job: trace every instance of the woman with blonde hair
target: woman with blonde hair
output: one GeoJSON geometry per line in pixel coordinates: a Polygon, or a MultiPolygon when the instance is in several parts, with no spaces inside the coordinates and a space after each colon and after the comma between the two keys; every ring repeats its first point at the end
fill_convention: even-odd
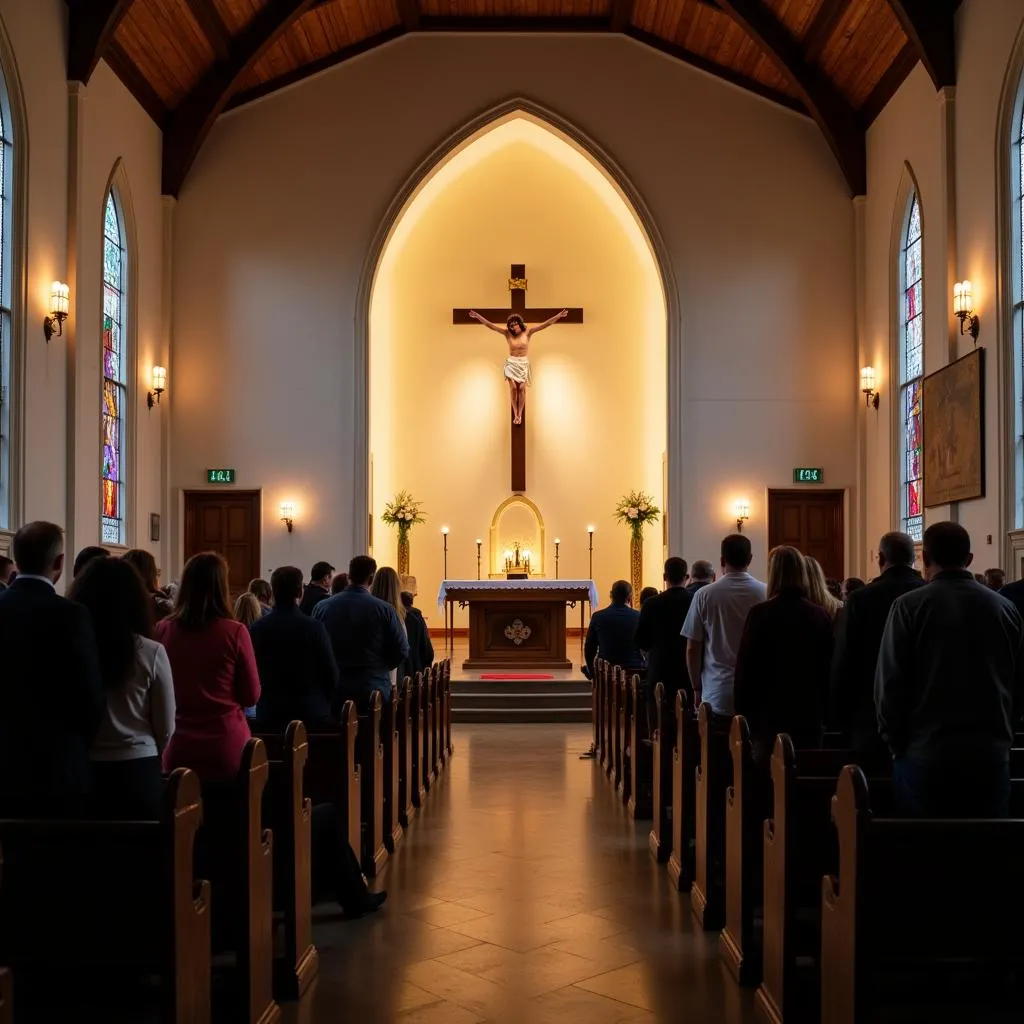
{"type": "Polygon", "coordinates": [[[240,595],[234,603],[234,619],[249,628],[263,616],[263,610],[260,601],[256,595],[251,592],[247,592],[240,595]]]}
{"type": "Polygon", "coordinates": [[[804,556],[804,560],[808,583],[808,597],[811,602],[824,609],[833,623],[842,607],[842,602],[832,595],[829,591],[826,577],[820,563],[814,558],[810,556],[804,556]]]}
{"type": "Polygon", "coordinates": [[[755,763],[764,768],[768,767],[777,733],[788,732],[797,748],[821,747],[833,645],[833,624],[827,613],[809,599],[806,560],[797,549],[785,545],[771,549],[768,560],[767,600],[750,609],[737,654],[734,689],[735,710],[746,717],[750,728],[755,763]]]}
{"type": "MultiPolygon", "coordinates": [[[[403,630],[407,635],[406,618],[407,614],[405,606],[401,599],[401,583],[399,575],[392,567],[381,567],[376,571],[371,588],[371,594],[394,608],[398,615],[403,630]]],[[[394,668],[389,671],[392,687],[396,686],[398,669],[394,668]]]]}

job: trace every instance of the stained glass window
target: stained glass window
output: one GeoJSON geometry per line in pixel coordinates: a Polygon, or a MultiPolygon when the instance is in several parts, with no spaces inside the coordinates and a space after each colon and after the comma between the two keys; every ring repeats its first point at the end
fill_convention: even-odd
{"type": "Polygon", "coordinates": [[[125,471],[124,431],[127,396],[125,372],[125,323],[126,303],[125,280],[125,253],[123,220],[115,192],[111,190],[107,199],[104,222],[103,296],[102,342],[103,376],[101,421],[101,544],[126,544],[125,511],[125,471]]]}
{"type": "Polygon", "coordinates": [[[13,207],[12,183],[13,173],[13,143],[6,85],[0,72],[0,529],[8,529],[11,524],[10,478],[11,470],[11,452],[10,445],[12,396],[11,392],[12,300],[12,261],[13,207]]]}
{"type": "Polygon", "coordinates": [[[901,517],[904,531],[916,540],[921,540],[923,532],[922,486],[922,384],[924,352],[922,221],[919,200],[915,192],[911,198],[901,254],[901,289],[903,298],[901,319],[900,368],[902,432],[902,454],[900,474],[901,489],[901,517]]]}

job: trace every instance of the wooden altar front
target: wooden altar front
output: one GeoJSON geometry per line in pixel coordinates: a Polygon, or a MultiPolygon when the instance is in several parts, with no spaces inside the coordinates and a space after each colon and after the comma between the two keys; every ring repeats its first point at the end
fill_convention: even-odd
{"type": "MultiPolygon", "coordinates": [[[[442,586],[441,601],[469,608],[469,658],[462,664],[465,670],[511,669],[515,670],[552,669],[570,670],[573,664],[566,656],[566,632],[567,608],[579,605],[581,630],[584,623],[584,605],[591,602],[595,593],[593,581],[524,581],[446,581],[442,586]]],[[[448,638],[449,649],[453,649],[455,629],[453,625],[448,638]]]]}

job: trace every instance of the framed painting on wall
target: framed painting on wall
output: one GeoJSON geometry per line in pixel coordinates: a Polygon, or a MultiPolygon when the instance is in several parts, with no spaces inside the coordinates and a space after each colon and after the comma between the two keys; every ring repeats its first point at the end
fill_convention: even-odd
{"type": "Polygon", "coordinates": [[[984,497],[985,490],[983,393],[984,389],[984,372],[983,349],[979,348],[927,377],[923,380],[923,444],[924,460],[923,505],[929,507],[984,497]]]}

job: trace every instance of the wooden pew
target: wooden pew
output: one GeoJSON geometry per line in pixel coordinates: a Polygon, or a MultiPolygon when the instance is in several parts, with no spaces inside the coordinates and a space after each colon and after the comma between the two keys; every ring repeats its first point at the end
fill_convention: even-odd
{"type": "Polygon", "coordinates": [[[415,813],[415,805],[413,801],[413,792],[416,787],[413,771],[413,729],[412,706],[412,680],[406,676],[398,685],[398,721],[397,725],[399,750],[398,756],[399,768],[398,821],[403,830],[408,830],[415,813]]]}
{"type": "Polygon", "coordinates": [[[436,664],[435,703],[434,726],[435,730],[435,775],[439,778],[443,773],[446,766],[445,715],[445,661],[436,664]]]}
{"type": "Polygon", "coordinates": [[[611,780],[613,786],[618,793],[621,784],[623,768],[622,754],[625,745],[624,730],[624,707],[623,670],[618,666],[612,666],[612,683],[613,701],[612,708],[614,733],[612,737],[612,767],[611,780]]]}
{"type": "Polygon", "coordinates": [[[623,803],[628,803],[631,786],[631,774],[632,770],[630,746],[630,735],[633,712],[633,694],[630,678],[625,670],[620,669],[619,684],[619,709],[617,747],[619,763],[619,770],[616,785],[616,791],[623,803]]]}
{"type": "Polygon", "coordinates": [[[610,735],[611,699],[609,677],[609,667],[604,659],[596,658],[594,671],[598,682],[600,709],[600,720],[601,733],[599,747],[599,763],[607,776],[611,748],[610,735]]]}
{"type": "Polygon", "coordinates": [[[615,682],[615,668],[606,662],[605,667],[606,715],[606,754],[604,763],[605,773],[610,780],[614,778],[615,768],[615,747],[617,708],[618,700],[615,682]]]}
{"type": "Polygon", "coordinates": [[[709,704],[702,703],[698,712],[698,727],[700,735],[700,762],[697,769],[695,787],[695,871],[691,894],[691,907],[698,922],[704,930],[718,930],[723,926],[725,915],[725,791],[731,783],[732,768],[728,734],[714,727],[709,704]]]}
{"type": "Polygon", "coordinates": [[[410,797],[415,808],[422,808],[426,797],[426,790],[424,784],[423,748],[425,713],[423,702],[423,673],[417,673],[411,685],[409,710],[411,741],[412,778],[410,788],[410,797]]]}
{"type": "Polygon", "coordinates": [[[383,749],[383,815],[382,828],[385,847],[389,855],[394,854],[403,839],[404,833],[400,820],[400,800],[401,750],[399,738],[400,719],[399,686],[392,688],[391,697],[383,703],[381,722],[381,738],[383,749]]]}
{"type": "MultiPolygon", "coordinates": [[[[926,992],[933,1006],[944,1001],[938,972],[968,965],[972,971],[970,1005],[964,1005],[961,1020],[976,1019],[986,993],[997,994],[1007,974],[1024,969],[1024,944],[1020,940],[1020,924],[1024,917],[1024,820],[934,820],[888,819],[872,814],[867,781],[860,769],[850,765],[842,770],[830,810],[838,836],[838,873],[822,879],[821,1024],[869,1024],[894,997],[902,1003],[909,997],[915,1009],[926,992]],[[928,984],[908,983],[908,978],[923,972],[930,976],[928,984]],[[900,973],[897,987],[887,975],[896,969],[900,973]],[[990,975],[990,986],[977,975],[990,975]]],[[[1013,1009],[1020,1014],[1020,991],[1018,987],[1013,1009]]]]}
{"type": "Polygon", "coordinates": [[[312,803],[304,795],[304,771],[309,751],[306,729],[301,721],[292,721],[282,735],[261,736],[268,751],[270,776],[264,795],[264,820],[272,830],[274,838],[273,907],[283,918],[284,956],[274,960],[274,989],[279,998],[297,1001],[309,987],[318,972],[318,952],[312,943],[311,842],[312,803]]]}
{"type": "Polygon", "coordinates": [[[630,701],[629,740],[630,765],[627,808],[630,817],[636,820],[650,819],[653,813],[653,767],[654,749],[652,740],[649,736],[647,709],[639,675],[634,673],[629,680],[630,701]]]}
{"type": "Polygon", "coordinates": [[[436,679],[433,665],[424,672],[420,703],[423,714],[423,732],[421,752],[422,787],[426,793],[431,790],[436,780],[435,761],[435,744],[434,721],[435,704],[434,693],[436,679]]]}
{"type": "Polygon", "coordinates": [[[600,683],[601,673],[599,665],[600,659],[596,659],[593,676],[591,680],[592,741],[594,752],[594,758],[599,764],[601,760],[602,738],[602,720],[601,687],[600,683]]]}
{"type": "Polygon", "coordinates": [[[664,685],[660,682],[654,687],[655,723],[653,742],[652,775],[652,811],[653,823],[649,838],[649,849],[656,862],[663,863],[668,861],[672,851],[672,759],[673,739],[674,735],[673,720],[666,705],[664,685]]]}
{"type": "Polygon", "coordinates": [[[445,659],[443,663],[444,681],[444,752],[446,761],[449,762],[454,752],[454,747],[452,739],[451,692],[451,680],[452,670],[451,657],[445,659]]]}
{"type": "Polygon", "coordinates": [[[384,754],[381,739],[382,705],[381,694],[376,690],[371,697],[369,715],[359,716],[359,727],[356,739],[356,752],[361,782],[360,794],[361,806],[361,864],[365,874],[372,878],[379,874],[387,860],[388,854],[384,841],[383,815],[384,795],[384,754]]]}
{"type": "Polygon", "coordinates": [[[0,960],[15,973],[43,971],[58,984],[61,966],[116,967],[120,978],[130,969],[152,970],[160,975],[162,1019],[169,1024],[207,1024],[211,1019],[211,888],[207,881],[197,881],[193,865],[193,848],[203,813],[198,777],[186,769],[176,769],[167,780],[159,821],[141,822],[0,820],[0,846],[3,852],[4,885],[0,888],[0,960]]]}
{"type": "Polygon", "coordinates": [[[690,892],[695,874],[696,800],[695,796],[696,772],[700,759],[700,739],[697,719],[688,705],[685,692],[681,690],[676,695],[675,714],[676,734],[672,757],[672,848],[668,863],[668,872],[670,879],[678,891],[690,892]]]}

